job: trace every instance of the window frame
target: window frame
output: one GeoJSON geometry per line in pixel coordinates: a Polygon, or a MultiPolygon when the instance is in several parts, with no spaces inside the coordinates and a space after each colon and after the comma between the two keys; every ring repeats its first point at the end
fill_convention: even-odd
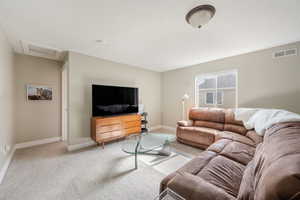
{"type": "Polygon", "coordinates": [[[198,108],[199,106],[199,92],[201,91],[205,92],[205,100],[203,104],[217,107],[217,106],[225,104],[224,103],[224,90],[235,90],[236,95],[235,96],[235,108],[238,108],[238,70],[236,69],[231,69],[233,70],[229,70],[211,73],[197,74],[194,78],[194,96],[195,104],[198,108]],[[217,77],[220,76],[228,74],[232,74],[234,73],[235,75],[235,83],[236,83],[235,87],[219,88],[218,89],[217,81],[217,77]],[[214,77],[216,81],[216,88],[211,88],[199,89],[197,83],[198,79],[202,77],[203,78],[207,78],[214,77]],[[214,103],[212,104],[207,104],[206,101],[206,93],[208,93],[209,92],[215,92],[214,103]],[[222,104],[218,104],[217,99],[217,93],[218,91],[222,91],[222,104]]]}

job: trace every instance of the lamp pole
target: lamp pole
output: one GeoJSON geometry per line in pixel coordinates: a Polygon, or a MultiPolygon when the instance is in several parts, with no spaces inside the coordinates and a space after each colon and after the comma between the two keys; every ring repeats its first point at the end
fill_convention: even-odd
{"type": "Polygon", "coordinates": [[[185,120],[186,119],[185,104],[185,100],[189,99],[189,95],[188,94],[184,94],[182,98],[182,120],[185,120]]]}

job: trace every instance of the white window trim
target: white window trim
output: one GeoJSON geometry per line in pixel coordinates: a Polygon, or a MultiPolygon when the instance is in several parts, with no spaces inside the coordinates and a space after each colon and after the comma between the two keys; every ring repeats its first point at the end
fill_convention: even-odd
{"type": "MultiPolygon", "coordinates": [[[[236,69],[231,69],[233,70],[229,70],[212,73],[199,74],[194,77],[194,97],[195,105],[198,106],[199,106],[199,91],[207,91],[216,90],[214,91],[221,90],[235,90],[236,94],[235,101],[235,108],[238,108],[238,93],[239,95],[238,88],[238,70],[236,69]],[[197,79],[200,77],[211,77],[229,74],[231,73],[235,73],[236,75],[236,87],[225,88],[221,88],[203,89],[198,89],[197,86],[197,79]]],[[[206,104],[206,94],[205,97],[205,105],[216,105],[214,106],[223,105],[224,103],[224,94],[223,92],[222,100],[223,104],[206,104]]],[[[217,88],[217,85],[216,86],[217,88]]]]}
{"type": "MultiPolygon", "coordinates": [[[[233,87],[230,87],[226,88],[218,88],[218,90],[234,90],[237,88],[233,87]]],[[[210,88],[208,89],[197,89],[200,91],[210,91],[214,90],[215,92],[216,88],[210,88]]]]}

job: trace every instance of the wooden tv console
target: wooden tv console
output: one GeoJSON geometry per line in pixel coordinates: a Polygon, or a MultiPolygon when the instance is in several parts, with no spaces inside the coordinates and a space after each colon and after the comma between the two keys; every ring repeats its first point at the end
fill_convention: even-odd
{"type": "Polygon", "coordinates": [[[122,138],[131,134],[141,133],[141,115],[137,114],[129,114],[127,115],[116,116],[108,117],[93,117],[91,120],[91,136],[93,140],[99,144],[103,144],[102,145],[104,149],[104,143],[122,138]]]}

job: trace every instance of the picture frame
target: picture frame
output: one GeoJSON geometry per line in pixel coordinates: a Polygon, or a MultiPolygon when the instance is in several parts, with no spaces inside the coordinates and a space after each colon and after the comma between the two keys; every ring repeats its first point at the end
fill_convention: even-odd
{"type": "Polygon", "coordinates": [[[27,84],[26,87],[26,96],[28,101],[52,101],[53,99],[53,89],[51,86],[43,85],[31,84],[27,84]]]}

